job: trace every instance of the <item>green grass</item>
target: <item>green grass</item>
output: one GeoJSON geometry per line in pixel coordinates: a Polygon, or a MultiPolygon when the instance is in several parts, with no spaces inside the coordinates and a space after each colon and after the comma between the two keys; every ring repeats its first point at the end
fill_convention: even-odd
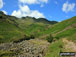
{"type": "Polygon", "coordinates": [[[60,40],[57,41],[51,44],[50,45],[48,49],[48,51],[45,57],[61,57],[59,56],[60,50],[62,50],[61,46],[63,46],[63,42],[60,40]]]}
{"type": "MultiPolygon", "coordinates": [[[[76,23],[76,17],[73,17],[69,19],[58,23],[52,26],[50,25],[52,24],[45,24],[45,22],[41,21],[43,22],[39,21],[41,22],[37,22],[35,19],[28,17],[30,18],[20,19],[14,19],[16,20],[12,19],[15,17],[9,17],[9,19],[5,17],[7,16],[3,15],[5,16],[2,16],[6,18],[5,21],[1,22],[0,23],[0,42],[3,41],[8,41],[6,42],[11,41],[17,39],[22,38],[24,34],[27,35],[31,36],[29,35],[33,34],[36,38],[38,38],[45,35],[55,34],[58,33],[57,35],[53,36],[56,37],[62,38],[65,37],[72,36],[76,31],[76,27],[73,28],[73,27],[67,30],[63,31],[63,30],[69,26],[71,26],[71,25],[76,23]],[[18,27],[15,25],[18,24],[18,27]],[[59,33],[57,32],[59,32],[61,33],[59,33]]],[[[74,36],[73,36],[74,38],[76,37],[74,36]]],[[[43,18],[42,20],[44,20],[43,18]]]]}
{"type": "MultiPolygon", "coordinates": [[[[31,18],[26,18],[26,19],[16,19],[17,18],[11,17],[11,16],[1,15],[2,18],[0,19],[1,22],[0,22],[0,43],[3,43],[3,42],[11,42],[11,41],[18,40],[18,39],[23,38],[24,35],[27,35],[30,36],[32,33],[35,37],[37,37],[42,34],[41,32],[42,32],[48,29],[47,27],[48,27],[46,24],[40,22],[39,23],[35,21],[34,19],[31,18]],[[5,18],[4,17],[5,17],[5,18]],[[3,18],[4,18],[4,19],[3,18]]],[[[48,25],[49,25],[49,24],[48,25]]]]}
{"type": "Polygon", "coordinates": [[[36,24],[33,24],[29,26],[25,29],[25,33],[28,34],[32,34],[30,33],[40,36],[37,34],[44,31],[49,28],[45,28],[48,26],[36,24]]]}
{"type": "Polygon", "coordinates": [[[22,33],[21,32],[15,25],[11,24],[10,24],[7,22],[0,22],[0,43],[3,42],[7,42],[14,41],[12,40],[16,38],[17,39],[22,37],[22,33]]]}
{"type": "MultiPolygon", "coordinates": [[[[66,39],[71,40],[76,43],[76,27],[74,27],[70,26],[73,28],[70,28],[64,31],[63,30],[67,27],[71,25],[76,23],[76,17],[73,17],[73,18],[63,21],[55,25],[47,31],[44,32],[49,34],[50,33],[54,34],[57,33],[55,37],[59,37],[59,39],[64,38],[68,38],[66,39]],[[60,32],[61,31],[63,32],[60,32]],[[58,33],[59,32],[61,33],[58,33]]],[[[65,49],[60,47],[60,46],[64,47],[64,42],[63,44],[62,40],[57,40],[57,41],[51,44],[50,45],[48,49],[48,52],[45,57],[61,57],[59,56],[60,50],[64,51],[65,49]]]]}
{"type": "Polygon", "coordinates": [[[68,19],[64,21],[60,22],[56,24],[51,28],[48,30],[44,32],[48,33],[52,32],[50,33],[56,33],[63,30],[64,29],[69,26],[75,23],[76,23],[76,17],[74,17],[69,19],[68,19]]]}
{"type": "Polygon", "coordinates": [[[71,28],[73,29],[69,29],[56,35],[56,37],[60,37],[59,38],[71,36],[76,33],[76,28],[71,28]]]}
{"type": "Polygon", "coordinates": [[[68,38],[66,39],[71,40],[76,43],[76,33],[72,34],[74,35],[68,36],[68,38]]]}
{"type": "MultiPolygon", "coordinates": [[[[24,19],[20,19],[12,21],[9,19],[3,20],[5,19],[2,20],[1,18],[0,22],[1,20],[0,25],[0,43],[9,42],[13,41],[18,40],[24,37],[24,35],[29,35],[29,36],[33,34],[36,38],[38,38],[42,36],[53,34],[57,34],[53,37],[60,37],[58,38],[60,39],[55,42],[51,43],[48,49],[48,52],[45,57],[59,57],[60,50],[64,49],[62,48],[64,45],[64,44],[61,39],[62,38],[68,38],[66,39],[71,40],[75,42],[76,42],[76,27],[72,27],[72,24],[76,24],[76,17],[73,17],[73,18],[60,22],[52,26],[50,24],[46,24],[42,22],[38,22],[33,19],[29,18],[31,19],[28,18],[24,19]],[[14,24],[18,24],[19,27],[18,27],[14,24]],[[65,30],[63,29],[68,28],[70,29],[65,30]],[[72,28],[69,28],[70,25],[72,28]],[[18,23],[13,22],[15,21],[18,23]],[[59,32],[61,33],[58,33],[59,32]]],[[[5,54],[6,57],[6,53],[8,57],[10,53],[11,55],[11,52],[8,52],[8,55],[7,52],[3,52],[2,54],[5,54]]],[[[6,18],[6,16],[2,17],[5,18],[6,18]]],[[[10,18],[12,18],[11,16],[10,18]]],[[[35,41],[34,43],[36,43],[35,41]]]]}
{"type": "Polygon", "coordinates": [[[67,27],[75,23],[76,23],[76,17],[73,17],[73,18],[61,22],[57,24],[55,26],[51,28],[51,31],[55,33],[59,32],[60,31],[64,29],[67,27]],[[53,29],[52,29],[53,28],[53,29]]]}
{"type": "MultiPolygon", "coordinates": [[[[71,36],[76,33],[76,26],[75,25],[73,26],[73,24],[76,24],[76,17],[72,17],[72,18],[66,20],[59,23],[58,23],[52,26],[52,27],[48,28],[48,30],[45,30],[45,31],[37,33],[41,36],[41,35],[47,35],[47,34],[50,35],[50,34],[56,34],[57,33],[57,35],[54,35],[54,37],[59,37],[59,38],[68,37],[71,36]],[[68,28],[67,30],[64,30],[65,28],[68,28]],[[69,28],[69,25],[71,28],[69,28]],[[73,26],[73,27],[72,26],[73,26]],[[60,33],[59,33],[60,32],[60,33]]],[[[76,36],[73,36],[75,38],[76,36]]]]}
{"type": "MultiPolygon", "coordinates": [[[[38,38],[45,35],[56,34],[57,33],[57,35],[54,36],[54,37],[63,38],[63,37],[68,37],[71,36],[76,33],[76,27],[75,26],[74,27],[72,27],[72,24],[75,24],[76,23],[76,17],[72,17],[72,18],[65,20],[52,26],[50,26],[50,28],[48,28],[49,25],[47,26],[46,25],[37,24],[37,23],[33,24],[29,26],[24,30],[26,34],[30,35],[31,33],[34,34],[37,37],[38,37],[38,38]],[[69,28],[69,29],[67,29],[67,30],[63,31],[65,28],[69,28]],[[72,28],[69,28],[70,25],[72,28]],[[59,34],[58,32],[60,32],[59,34]],[[62,31],[62,32],[61,31],[62,31]]],[[[73,36],[73,39],[75,39],[76,36],[73,36]]]]}

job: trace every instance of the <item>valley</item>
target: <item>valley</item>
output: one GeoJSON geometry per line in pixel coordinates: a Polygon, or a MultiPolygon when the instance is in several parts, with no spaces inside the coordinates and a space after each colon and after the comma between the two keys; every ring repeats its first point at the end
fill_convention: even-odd
{"type": "Polygon", "coordinates": [[[38,19],[36,18],[27,16],[27,17],[18,18],[14,16],[5,15],[1,10],[0,12],[0,57],[60,57],[59,54],[61,51],[64,52],[76,52],[76,16],[73,17],[69,19],[65,20],[61,22],[54,21],[50,21],[44,18],[38,18],[38,19]]]}

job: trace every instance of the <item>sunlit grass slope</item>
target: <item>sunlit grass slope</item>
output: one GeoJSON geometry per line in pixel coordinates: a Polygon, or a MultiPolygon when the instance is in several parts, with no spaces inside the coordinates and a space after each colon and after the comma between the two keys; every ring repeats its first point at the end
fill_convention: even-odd
{"type": "Polygon", "coordinates": [[[75,39],[76,35],[75,36],[76,32],[76,16],[71,18],[58,23],[53,26],[46,31],[44,31],[45,36],[47,34],[52,34],[54,37],[59,38],[65,38],[66,37],[71,40],[75,39]],[[72,36],[73,36],[73,37],[72,38],[72,36]]]}
{"type": "Polygon", "coordinates": [[[18,40],[16,39],[22,38],[23,34],[14,21],[16,20],[11,21],[13,20],[8,19],[8,17],[4,14],[0,14],[0,43],[13,41],[14,40],[18,40]]]}

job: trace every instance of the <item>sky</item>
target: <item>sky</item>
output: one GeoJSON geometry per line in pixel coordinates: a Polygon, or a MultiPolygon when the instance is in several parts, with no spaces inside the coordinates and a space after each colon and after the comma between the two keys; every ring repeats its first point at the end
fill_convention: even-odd
{"type": "Polygon", "coordinates": [[[0,11],[3,11],[5,14],[18,17],[19,18],[29,16],[37,18],[45,18],[51,21],[62,21],[70,18],[74,16],[76,16],[76,0],[0,0],[0,11]]]}

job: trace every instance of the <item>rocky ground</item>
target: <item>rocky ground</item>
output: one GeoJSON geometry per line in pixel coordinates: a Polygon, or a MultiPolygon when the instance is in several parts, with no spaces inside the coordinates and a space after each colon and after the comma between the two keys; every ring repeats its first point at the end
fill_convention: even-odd
{"type": "Polygon", "coordinates": [[[37,40],[32,40],[28,41],[27,40],[17,43],[12,43],[14,42],[8,43],[0,44],[0,57],[44,57],[48,48],[49,43],[45,41],[37,40]],[[45,45],[45,43],[46,43],[46,44],[45,45]]]}
{"type": "Polygon", "coordinates": [[[64,47],[65,51],[70,52],[76,52],[76,43],[72,42],[73,41],[68,40],[65,38],[63,39],[64,45],[64,47]]]}

